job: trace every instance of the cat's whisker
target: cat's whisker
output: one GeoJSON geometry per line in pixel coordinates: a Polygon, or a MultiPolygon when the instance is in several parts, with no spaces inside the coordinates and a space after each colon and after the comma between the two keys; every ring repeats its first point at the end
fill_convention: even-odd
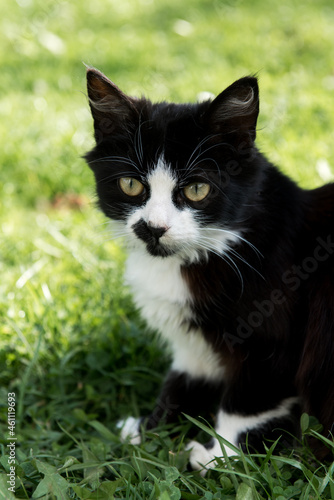
{"type": "Polygon", "coordinates": [[[143,160],[143,146],[142,141],[141,130],[143,126],[148,121],[140,121],[139,125],[136,131],[135,136],[134,142],[135,148],[135,152],[140,164],[142,164],[143,160]]]}
{"type": "Polygon", "coordinates": [[[89,166],[90,165],[95,163],[104,162],[114,162],[127,164],[135,168],[136,170],[140,171],[140,169],[138,165],[132,160],[130,158],[118,156],[107,156],[105,157],[104,157],[88,161],[89,166]]]}
{"type": "MultiPolygon", "coordinates": [[[[102,183],[108,181],[115,180],[121,177],[130,177],[134,176],[133,171],[122,171],[120,174],[119,170],[117,173],[113,173],[109,175],[106,177],[102,178],[97,181],[98,183],[102,183]]],[[[142,176],[143,175],[139,176],[142,177],[142,176]]]]}
{"type": "Polygon", "coordinates": [[[231,253],[242,262],[255,272],[260,277],[264,280],[265,280],[264,276],[253,266],[240,255],[240,254],[230,247],[228,249],[229,254],[230,253],[231,253]]]}
{"type": "MultiPolygon", "coordinates": [[[[203,144],[207,141],[213,139],[211,138],[216,137],[213,135],[209,136],[198,145],[195,149],[193,153],[187,163],[185,167],[185,171],[190,171],[199,160],[204,154],[207,154],[207,152],[215,148],[222,146],[229,146],[228,143],[223,142],[215,144],[212,145],[206,148],[202,151],[199,151],[198,155],[190,162],[191,159],[195,151],[200,150],[200,149],[203,144]]],[[[218,166],[217,164],[218,171],[219,170],[220,170],[218,166]]],[[[200,161],[204,161],[202,158],[200,161]]]]}
{"type": "MultiPolygon", "coordinates": [[[[223,248],[221,251],[223,255],[230,254],[231,254],[242,262],[251,269],[263,279],[265,279],[263,275],[254,267],[246,260],[232,247],[227,244],[228,243],[223,243],[223,245],[227,245],[227,249],[223,248]]],[[[214,238],[203,236],[201,236],[201,239],[203,239],[214,246],[212,247],[215,248],[214,245],[221,246],[222,244],[221,240],[214,238]]]]}
{"type": "Polygon", "coordinates": [[[105,209],[110,209],[114,215],[114,218],[118,219],[117,218],[116,216],[119,216],[120,220],[123,220],[123,218],[126,218],[131,215],[131,211],[126,204],[120,204],[120,205],[116,207],[108,203],[105,203],[105,209]]]}
{"type": "Polygon", "coordinates": [[[205,227],[205,231],[219,231],[230,235],[250,246],[250,247],[258,256],[259,257],[264,258],[263,254],[258,249],[258,248],[238,233],[231,230],[223,229],[221,228],[205,227]]]}
{"type": "MultiPolygon", "coordinates": [[[[221,174],[218,163],[216,160],[210,157],[206,157],[202,159],[201,158],[200,162],[196,165],[196,172],[197,174],[199,170],[203,172],[203,177],[204,179],[208,179],[208,173],[212,172],[211,170],[207,168],[208,163],[212,163],[216,166],[215,172],[217,171],[219,178],[220,181],[221,179],[221,174]],[[201,169],[200,164],[206,162],[206,168],[202,168],[201,169]]],[[[192,173],[191,169],[187,168],[182,168],[184,169],[179,168],[178,170],[181,174],[181,172],[185,172],[185,174],[181,177],[183,182],[186,182],[187,178],[191,177],[192,173]]],[[[209,181],[214,185],[211,180],[209,181]]]]}
{"type": "Polygon", "coordinates": [[[124,229],[118,228],[114,228],[111,224],[109,232],[108,230],[103,231],[104,235],[108,237],[109,238],[103,242],[112,241],[119,239],[129,240],[129,239],[132,235],[127,228],[122,228],[124,229]]]}
{"type": "Polygon", "coordinates": [[[199,247],[210,252],[215,255],[222,259],[229,267],[235,271],[240,280],[241,284],[241,294],[243,293],[244,287],[244,281],[241,272],[239,268],[231,256],[228,255],[228,253],[221,253],[216,250],[215,250],[206,242],[201,239],[197,242],[199,246],[199,247]]]}
{"type": "MultiPolygon", "coordinates": [[[[195,154],[196,153],[197,153],[205,142],[208,142],[212,137],[213,139],[214,135],[209,135],[200,141],[200,142],[193,151],[191,155],[188,160],[187,165],[186,163],[186,168],[192,164],[193,163],[191,163],[195,154]]],[[[196,159],[198,157],[197,155],[196,159]]],[[[200,152],[199,154],[201,154],[200,152]]]]}
{"type": "Polygon", "coordinates": [[[144,178],[143,173],[139,166],[132,160],[128,158],[124,157],[110,156],[99,159],[90,161],[89,164],[103,162],[107,162],[111,163],[114,162],[126,165],[133,168],[133,170],[121,171],[114,172],[114,164],[109,166],[113,171],[110,175],[102,179],[100,179],[96,182],[103,182],[107,180],[111,180],[115,178],[116,179],[122,176],[127,176],[132,177],[135,171],[140,178],[144,178]]]}
{"type": "Polygon", "coordinates": [[[213,147],[215,147],[215,145],[209,147],[201,151],[202,146],[207,142],[211,140],[215,137],[217,137],[217,134],[210,134],[212,135],[207,135],[196,147],[193,151],[187,162],[186,167],[187,168],[192,168],[192,166],[197,160],[200,156],[204,154],[213,147]],[[197,156],[194,157],[194,156],[197,152],[197,156]]]}
{"type": "Polygon", "coordinates": [[[107,220],[107,221],[99,223],[100,224],[94,224],[94,227],[98,228],[98,229],[104,226],[104,227],[107,226],[111,226],[111,224],[112,224],[110,220],[107,220]]]}
{"type": "Polygon", "coordinates": [[[103,224],[100,225],[100,231],[97,226],[98,233],[102,236],[106,235],[108,236],[112,235],[116,237],[119,237],[126,236],[129,234],[126,228],[115,228],[113,224],[109,221],[108,221],[107,225],[103,227],[103,224]]]}

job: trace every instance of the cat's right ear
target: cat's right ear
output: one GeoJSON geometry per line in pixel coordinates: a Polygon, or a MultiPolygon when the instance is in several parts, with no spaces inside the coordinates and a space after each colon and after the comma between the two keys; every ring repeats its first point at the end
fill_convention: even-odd
{"type": "Polygon", "coordinates": [[[93,68],[87,68],[87,88],[90,107],[94,122],[96,142],[99,142],[117,132],[119,132],[126,128],[128,129],[138,115],[138,113],[133,100],[125,94],[101,72],[93,68]]]}
{"type": "Polygon", "coordinates": [[[215,134],[223,134],[227,136],[232,143],[245,146],[252,145],[255,140],[256,134],[256,127],[259,110],[259,91],[256,77],[245,77],[236,81],[215,98],[210,105],[205,117],[207,127],[215,134]]]}

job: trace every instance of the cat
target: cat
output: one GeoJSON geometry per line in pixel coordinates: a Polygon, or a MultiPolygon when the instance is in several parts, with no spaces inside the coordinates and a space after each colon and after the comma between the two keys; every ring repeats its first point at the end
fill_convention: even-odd
{"type": "MultiPolygon", "coordinates": [[[[318,419],[326,436],[333,429],[334,403],[334,183],[312,190],[302,189],[270,163],[255,146],[256,128],[259,111],[259,92],[257,78],[252,76],[239,79],[213,99],[193,104],[153,103],[149,99],[129,97],[97,69],[87,68],[88,99],[94,123],[96,145],[85,157],[95,175],[98,203],[105,215],[114,221],[116,233],[125,237],[128,253],[125,278],[132,290],[135,303],[150,327],[156,330],[169,342],[173,359],[155,408],[150,416],[142,419],[128,418],[122,423],[121,436],[139,444],[141,427],[153,430],[160,422],[175,423],[183,413],[199,417],[212,408],[216,410],[216,432],[232,444],[225,446],[227,455],[235,454],[235,447],[262,451],[264,439],[274,440],[285,431],[287,436],[298,433],[300,412],[304,410],[318,419]]],[[[191,467],[205,473],[222,453],[219,441],[214,439],[205,446],[193,440],[189,444],[191,467]]]]}

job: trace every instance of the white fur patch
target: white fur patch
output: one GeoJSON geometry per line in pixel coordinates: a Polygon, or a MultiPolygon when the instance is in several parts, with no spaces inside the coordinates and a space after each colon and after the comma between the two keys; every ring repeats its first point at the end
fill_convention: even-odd
{"type": "Polygon", "coordinates": [[[130,444],[137,445],[141,443],[141,438],[139,430],[140,418],[129,417],[123,420],[122,420],[117,423],[117,428],[121,430],[120,435],[121,441],[125,441],[129,440],[130,444]]]}
{"type": "Polygon", "coordinates": [[[178,209],[173,202],[172,198],[174,190],[177,184],[172,172],[168,166],[164,164],[163,160],[160,158],[155,169],[149,175],[147,179],[150,189],[150,196],[145,205],[134,210],[128,219],[126,225],[127,231],[131,239],[132,247],[142,247],[146,248],[146,244],[134,235],[132,228],[138,221],[143,220],[150,225],[157,227],[162,227],[167,228],[166,232],[159,240],[160,244],[173,251],[177,251],[178,256],[191,261],[197,261],[199,257],[199,250],[194,243],[199,239],[200,234],[199,227],[190,208],[178,209]]]}
{"type": "MultiPolygon", "coordinates": [[[[250,416],[244,416],[236,414],[229,414],[220,409],[217,418],[216,432],[231,444],[237,447],[239,446],[238,437],[242,434],[250,431],[259,428],[274,419],[284,417],[290,414],[292,406],[298,403],[298,398],[292,397],[281,402],[279,406],[271,410],[250,416]]],[[[197,470],[201,470],[201,474],[205,476],[206,469],[214,467],[217,465],[215,458],[223,456],[221,446],[218,439],[214,439],[214,444],[212,448],[208,449],[196,441],[191,441],[186,448],[192,450],[190,456],[190,462],[193,469],[197,470]]],[[[227,456],[235,455],[235,451],[226,444],[225,449],[227,456]]]]}
{"type": "Polygon", "coordinates": [[[138,249],[129,253],[126,268],[125,278],[132,290],[135,304],[141,311],[143,316],[151,328],[159,331],[163,338],[170,343],[174,361],[171,368],[179,371],[188,373],[193,376],[217,380],[223,377],[224,369],[217,354],[213,350],[210,344],[205,341],[200,331],[194,329],[189,331],[187,323],[192,316],[190,305],[192,299],[188,288],[182,277],[180,269],[182,262],[178,256],[171,256],[167,258],[159,258],[151,256],[143,249],[138,249]]]}

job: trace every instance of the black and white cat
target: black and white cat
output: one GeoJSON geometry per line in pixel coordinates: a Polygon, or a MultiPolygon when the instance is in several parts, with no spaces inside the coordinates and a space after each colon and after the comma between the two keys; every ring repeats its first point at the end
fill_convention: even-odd
{"type": "MultiPolygon", "coordinates": [[[[163,419],[168,423],[176,421],[182,412],[198,417],[212,407],[217,410],[216,431],[233,445],[259,449],[264,438],[275,439],[285,430],[296,434],[300,409],[316,416],[327,434],[333,429],[334,411],[334,184],[310,191],[303,190],[269,163],[254,145],[259,107],[259,92],[256,78],[248,77],[236,81],[214,100],[195,104],[152,103],[148,100],[129,97],[97,70],[87,69],[89,102],[94,120],[96,146],[85,158],[95,174],[99,206],[127,241],[128,252],[126,280],[132,289],[135,302],[149,325],[170,342],[173,360],[155,409],[149,417],[140,421],[130,417],[124,422],[122,437],[129,436],[133,443],[140,443],[140,424],[151,430],[163,419]]],[[[208,447],[193,441],[189,444],[191,465],[197,469],[214,466],[214,457],[223,455],[219,443],[214,439],[208,447]]]]}

